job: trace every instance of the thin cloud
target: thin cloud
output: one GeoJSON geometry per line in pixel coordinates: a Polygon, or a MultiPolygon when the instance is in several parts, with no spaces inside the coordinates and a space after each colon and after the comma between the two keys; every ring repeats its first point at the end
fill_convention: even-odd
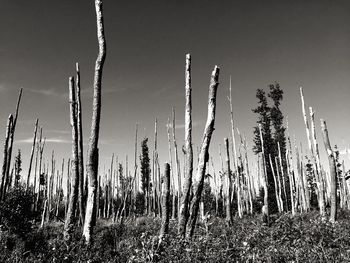
{"type": "MultiPolygon", "coordinates": [[[[183,123],[179,124],[175,124],[176,131],[178,129],[183,129],[185,128],[185,124],[183,123]]],[[[198,121],[193,121],[192,123],[192,127],[196,127],[200,125],[202,123],[198,121]]],[[[172,128],[172,124],[169,125],[170,127],[171,128],[172,128]]],[[[168,123],[167,125],[166,123],[166,127],[168,127],[168,123]]]]}
{"type": "Polygon", "coordinates": [[[26,88],[25,91],[28,91],[32,93],[39,94],[45,96],[65,97],[66,95],[64,92],[63,94],[58,92],[57,91],[57,90],[53,88],[47,89],[30,89],[26,88]]]}
{"type": "MultiPolygon", "coordinates": [[[[46,143],[51,143],[66,144],[70,144],[71,142],[71,140],[64,139],[60,138],[46,138],[46,143]]],[[[20,140],[15,141],[15,143],[20,144],[25,144],[29,143],[32,144],[33,142],[33,138],[31,137],[32,138],[28,138],[20,140]]]]}

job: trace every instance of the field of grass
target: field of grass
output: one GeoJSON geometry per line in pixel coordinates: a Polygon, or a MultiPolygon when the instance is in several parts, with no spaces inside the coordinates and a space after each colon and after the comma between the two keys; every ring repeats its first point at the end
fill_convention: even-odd
{"type": "Polygon", "coordinates": [[[223,219],[217,218],[210,219],[207,224],[200,223],[192,240],[184,240],[177,236],[176,221],[171,221],[170,232],[159,244],[158,234],[161,220],[149,217],[144,217],[116,224],[107,221],[99,220],[95,231],[96,241],[90,246],[86,246],[81,238],[81,230],[78,228],[69,244],[64,241],[62,233],[63,227],[62,223],[53,222],[47,225],[42,229],[33,228],[26,236],[20,237],[7,231],[0,232],[0,262],[192,262],[333,262],[350,262],[350,214],[346,212],[340,212],[339,222],[333,224],[320,219],[316,211],[307,214],[299,215],[293,217],[289,214],[273,217],[270,227],[262,225],[260,217],[246,217],[242,219],[235,218],[232,227],[227,227],[223,219]]]}

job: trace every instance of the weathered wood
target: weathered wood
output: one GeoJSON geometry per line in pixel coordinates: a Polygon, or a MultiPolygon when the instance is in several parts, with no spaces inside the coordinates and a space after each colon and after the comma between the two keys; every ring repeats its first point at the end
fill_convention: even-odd
{"type": "Polygon", "coordinates": [[[77,207],[79,187],[79,172],[78,139],[77,114],[77,103],[73,77],[69,77],[69,92],[70,114],[70,123],[72,130],[72,167],[71,178],[70,183],[71,181],[71,187],[69,203],[64,227],[64,233],[65,239],[69,240],[71,236],[70,236],[74,228],[75,222],[75,215],[77,207]]]}
{"type": "Polygon", "coordinates": [[[225,169],[225,179],[227,188],[224,195],[225,200],[226,214],[226,223],[230,226],[232,225],[232,221],[231,202],[232,182],[230,164],[229,145],[229,143],[228,138],[225,138],[224,140],[226,152],[225,169]]]}
{"type": "Polygon", "coordinates": [[[312,108],[313,107],[309,107],[310,116],[311,124],[312,140],[314,148],[314,152],[316,161],[316,168],[315,170],[317,179],[318,193],[318,201],[320,213],[321,217],[324,217],[326,213],[325,210],[325,194],[324,179],[321,172],[321,167],[319,151],[318,143],[316,137],[315,124],[314,117],[315,113],[312,108]]]}
{"type": "Polygon", "coordinates": [[[330,175],[330,190],[331,194],[330,198],[331,206],[331,211],[329,220],[333,223],[337,220],[337,211],[338,207],[337,196],[337,179],[336,166],[334,153],[331,146],[328,133],[327,125],[325,120],[321,119],[321,126],[323,137],[324,144],[327,154],[329,163],[330,175]]]}
{"type": "Polygon", "coordinates": [[[13,148],[14,136],[17,122],[19,109],[23,89],[21,87],[19,94],[16,107],[15,113],[11,127],[11,131],[10,131],[8,147],[7,161],[5,181],[5,185],[4,189],[3,198],[5,198],[6,191],[9,179],[9,175],[11,162],[12,150],[13,148]]]}
{"type": "Polygon", "coordinates": [[[2,175],[1,181],[0,196],[0,201],[1,199],[2,201],[6,191],[5,187],[6,175],[7,164],[8,154],[8,147],[11,130],[12,128],[13,118],[12,114],[10,114],[7,121],[6,133],[5,137],[4,146],[3,156],[2,175]]]}
{"type": "Polygon", "coordinates": [[[85,209],[84,186],[84,164],[83,151],[83,147],[82,114],[81,92],[80,71],[79,63],[76,63],[76,111],[77,127],[78,149],[78,180],[79,184],[78,189],[79,211],[79,215],[81,224],[84,225],[85,209]]]}
{"type": "Polygon", "coordinates": [[[36,119],[34,131],[33,142],[31,152],[29,165],[28,172],[26,188],[27,192],[29,190],[30,178],[32,165],[35,148],[36,142],[37,131],[38,125],[38,119],[36,119]]]}
{"type": "Polygon", "coordinates": [[[219,73],[220,69],[216,66],[212,72],[209,89],[208,110],[207,120],[204,131],[200,152],[196,176],[194,186],[194,194],[190,210],[191,211],[189,221],[189,230],[187,234],[188,237],[192,237],[193,235],[196,224],[199,209],[199,205],[203,188],[204,183],[204,179],[206,172],[206,165],[209,160],[209,148],[212,135],[214,128],[216,108],[216,98],[217,90],[219,83],[218,81],[219,77],[219,73]]]}
{"type": "Polygon", "coordinates": [[[181,191],[182,193],[181,186],[181,180],[180,163],[178,155],[178,152],[176,138],[176,131],[175,111],[175,107],[173,107],[172,110],[172,131],[174,148],[175,160],[175,170],[177,178],[177,191],[178,201],[177,205],[178,211],[178,216],[179,218],[179,214],[181,202],[181,191]]]}
{"type": "Polygon", "coordinates": [[[259,131],[261,144],[262,154],[263,178],[264,198],[264,204],[262,208],[263,222],[265,224],[269,225],[270,221],[269,220],[269,205],[268,188],[269,188],[267,176],[266,160],[265,158],[264,143],[262,133],[262,128],[260,123],[259,126],[259,131]]]}
{"type": "Polygon", "coordinates": [[[166,234],[167,234],[169,229],[170,211],[170,167],[169,163],[165,163],[164,168],[164,172],[163,191],[163,201],[162,208],[163,206],[162,220],[160,232],[160,238],[161,238],[166,234]]]}
{"type": "Polygon", "coordinates": [[[185,237],[186,231],[186,227],[189,215],[189,203],[190,193],[192,185],[193,161],[192,135],[192,99],[191,76],[191,55],[187,53],[186,57],[185,78],[185,100],[186,98],[185,107],[185,145],[184,149],[185,157],[185,162],[184,166],[185,172],[185,179],[184,184],[183,195],[181,203],[180,210],[178,225],[178,232],[181,236],[185,237]]]}
{"type": "Polygon", "coordinates": [[[95,0],[95,4],[97,23],[97,34],[99,49],[98,56],[95,65],[94,87],[92,120],[87,164],[87,170],[89,178],[88,194],[84,224],[83,235],[87,243],[91,243],[91,237],[93,229],[93,215],[96,208],[96,194],[98,167],[98,144],[100,124],[101,108],[101,95],[102,77],[103,67],[106,55],[106,44],[104,32],[103,14],[102,7],[102,0],[95,0]]]}

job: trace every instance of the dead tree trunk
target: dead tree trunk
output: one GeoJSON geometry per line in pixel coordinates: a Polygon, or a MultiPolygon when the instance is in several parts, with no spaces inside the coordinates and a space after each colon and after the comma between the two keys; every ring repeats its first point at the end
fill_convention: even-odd
{"type": "Polygon", "coordinates": [[[309,108],[310,114],[311,123],[312,139],[315,152],[316,164],[316,175],[318,179],[318,200],[320,213],[321,217],[324,217],[326,212],[325,211],[325,197],[324,192],[325,194],[324,187],[324,179],[321,172],[321,165],[320,160],[318,143],[317,142],[315,129],[314,116],[315,112],[313,111],[312,107],[309,108]]]}
{"type": "Polygon", "coordinates": [[[226,213],[226,223],[230,226],[232,225],[232,221],[231,204],[232,185],[231,178],[230,159],[229,150],[229,145],[228,138],[225,138],[224,141],[225,141],[226,157],[225,164],[226,184],[227,188],[225,193],[226,213]]]}
{"type": "Polygon", "coordinates": [[[192,100],[191,77],[191,55],[187,53],[186,57],[185,80],[185,91],[186,97],[185,112],[185,145],[184,149],[185,157],[185,180],[184,184],[183,195],[181,203],[180,210],[178,225],[178,232],[181,236],[185,237],[186,231],[186,227],[189,215],[189,203],[190,193],[192,185],[193,161],[192,135],[192,100]]]}
{"type": "Polygon", "coordinates": [[[173,125],[172,125],[174,149],[175,155],[175,170],[177,177],[177,186],[178,194],[177,192],[178,198],[178,217],[179,217],[181,194],[181,176],[180,167],[180,163],[178,155],[177,145],[175,133],[176,128],[175,125],[175,109],[174,106],[172,111],[173,113],[172,119],[173,125]]]}
{"type": "Polygon", "coordinates": [[[331,194],[330,198],[331,204],[330,222],[334,223],[337,219],[337,179],[336,166],[334,154],[333,150],[332,150],[329,138],[328,133],[326,122],[325,120],[321,119],[321,126],[323,137],[325,148],[327,152],[329,164],[330,172],[330,184],[331,182],[330,189],[331,194]]]}
{"type": "Polygon", "coordinates": [[[207,163],[209,159],[209,148],[212,134],[214,130],[215,117],[216,107],[216,99],[217,89],[219,84],[218,80],[219,76],[219,67],[215,66],[211,76],[209,91],[208,108],[208,114],[202,142],[199,158],[196,176],[196,180],[194,186],[194,195],[191,206],[191,212],[189,222],[189,228],[188,237],[192,237],[194,232],[195,227],[199,208],[199,205],[203,188],[204,182],[204,178],[206,170],[207,163]]]}
{"type": "Polygon", "coordinates": [[[37,131],[38,125],[38,119],[36,119],[34,133],[33,143],[32,146],[30,160],[28,171],[27,182],[26,189],[28,192],[29,188],[30,177],[32,165],[35,148],[36,142],[37,131]]]}
{"type": "Polygon", "coordinates": [[[80,74],[79,64],[77,62],[76,65],[76,95],[77,93],[76,102],[76,106],[77,126],[78,148],[78,164],[79,168],[78,177],[79,185],[78,190],[79,188],[79,195],[78,193],[79,199],[79,205],[80,219],[83,226],[84,222],[85,211],[84,194],[84,173],[83,150],[83,143],[82,120],[82,114],[81,97],[80,74]]]}
{"type": "Polygon", "coordinates": [[[21,99],[23,89],[21,88],[20,90],[18,99],[16,107],[15,114],[12,125],[10,135],[9,143],[8,147],[7,162],[6,173],[6,177],[5,186],[6,184],[4,195],[5,196],[7,186],[6,182],[8,181],[10,169],[12,152],[13,147],[14,137],[18,115],[19,107],[21,99]]]}
{"type": "Polygon", "coordinates": [[[164,169],[164,173],[163,192],[163,202],[162,206],[163,206],[162,220],[160,234],[160,238],[161,238],[166,234],[167,234],[169,229],[170,211],[170,167],[169,163],[165,163],[164,169]]]}
{"type": "Polygon", "coordinates": [[[0,197],[0,201],[1,199],[2,201],[6,191],[5,187],[6,175],[7,164],[8,154],[8,149],[9,139],[12,127],[13,119],[13,117],[11,113],[8,118],[6,132],[5,140],[4,145],[3,160],[2,173],[1,186],[0,197]]]}
{"type": "Polygon", "coordinates": [[[102,77],[103,67],[106,55],[106,45],[104,33],[104,29],[102,7],[102,0],[95,0],[95,4],[97,23],[97,34],[99,47],[99,51],[95,66],[94,86],[93,105],[91,132],[89,143],[89,148],[87,166],[87,170],[89,177],[88,196],[84,224],[83,235],[87,243],[90,243],[93,226],[94,211],[96,208],[96,198],[98,167],[98,144],[100,124],[101,106],[101,95],[102,77]]]}
{"type": "Polygon", "coordinates": [[[262,208],[263,223],[269,225],[269,218],[270,220],[269,213],[269,203],[268,188],[269,188],[267,176],[267,166],[265,157],[264,144],[262,133],[261,123],[260,125],[259,123],[259,131],[261,144],[262,154],[263,177],[264,197],[264,204],[262,208]]]}
{"type": "Polygon", "coordinates": [[[78,198],[79,176],[79,171],[78,148],[78,141],[77,118],[77,104],[75,95],[74,78],[70,76],[69,80],[69,84],[70,116],[70,122],[72,129],[72,162],[71,185],[71,191],[69,203],[65,222],[64,229],[64,233],[65,239],[70,239],[70,235],[74,227],[75,221],[75,216],[78,198]]]}

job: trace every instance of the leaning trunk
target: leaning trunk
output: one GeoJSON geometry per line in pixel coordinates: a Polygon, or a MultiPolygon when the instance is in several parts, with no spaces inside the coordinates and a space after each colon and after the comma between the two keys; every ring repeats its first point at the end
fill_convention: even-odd
{"type": "Polygon", "coordinates": [[[216,65],[211,76],[211,80],[209,89],[208,112],[207,120],[200,152],[197,170],[196,179],[194,186],[194,195],[191,206],[191,213],[189,221],[189,228],[188,237],[192,237],[195,228],[199,207],[199,205],[203,188],[207,162],[208,162],[209,158],[209,147],[211,139],[212,134],[214,130],[215,115],[216,107],[216,96],[218,84],[219,73],[219,69],[216,65]]]}
{"type": "Polygon", "coordinates": [[[97,21],[97,34],[99,47],[99,51],[95,66],[94,86],[93,105],[91,132],[89,143],[89,147],[87,165],[87,171],[89,178],[88,194],[84,224],[83,235],[87,243],[90,243],[93,229],[94,216],[94,212],[96,209],[96,194],[97,186],[98,164],[98,144],[100,123],[101,107],[101,95],[102,75],[103,67],[106,55],[106,46],[104,32],[104,28],[102,10],[102,0],[95,0],[95,4],[97,21]]]}

